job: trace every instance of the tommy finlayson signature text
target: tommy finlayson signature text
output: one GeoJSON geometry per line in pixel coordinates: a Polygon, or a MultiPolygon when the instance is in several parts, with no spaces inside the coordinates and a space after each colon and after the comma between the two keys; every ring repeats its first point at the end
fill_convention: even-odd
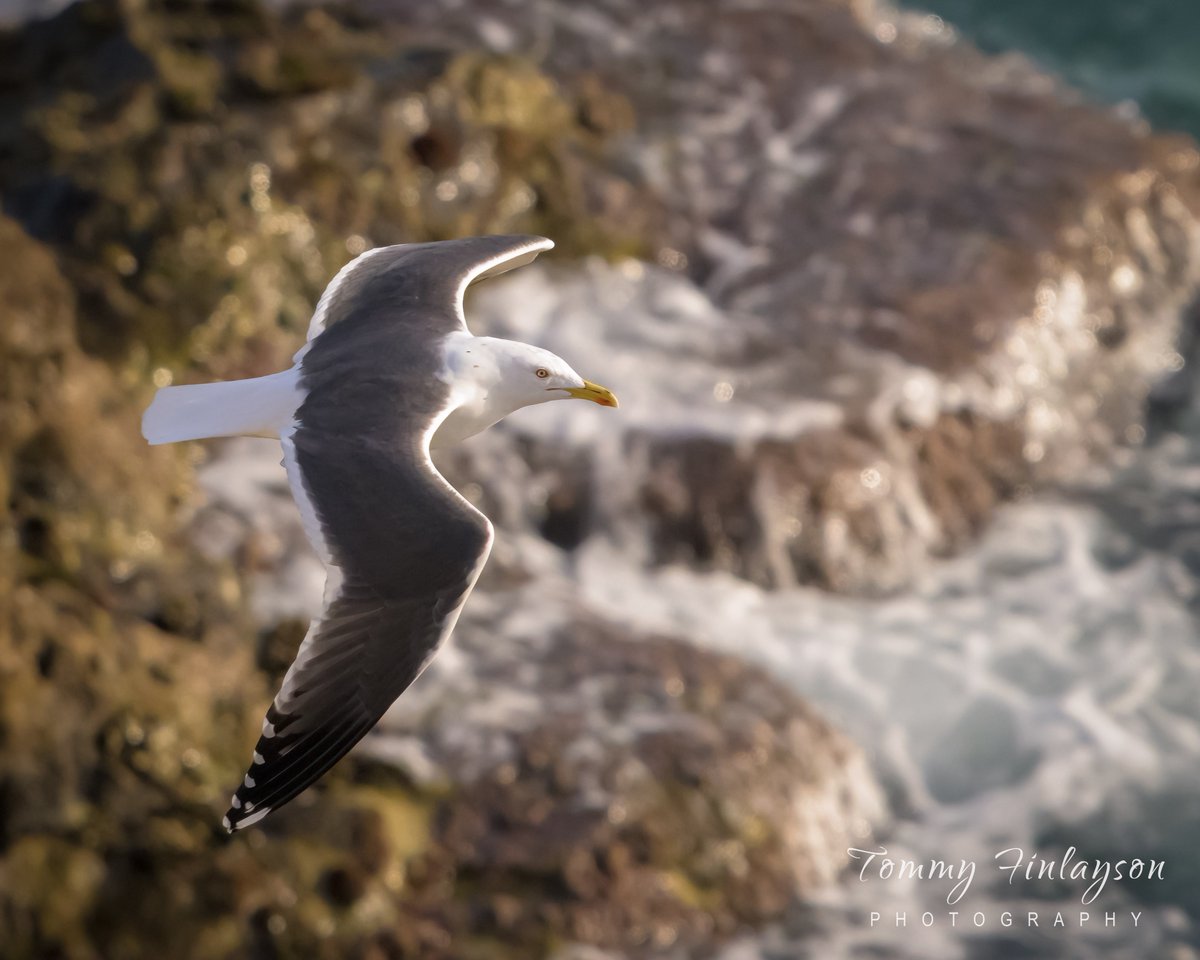
{"type": "MultiPolygon", "coordinates": [[[[1036,854],[1027,856],[1023,848],[1011,847],[1001,851],[993,857],[998,869],[1007,875],[1010,885],[1019,880],[1059,880],[1088,881],[1080,899],[1083,905],[1091,904],[1097,899],[1109,881],[1163,879],[1164,861],[1138,858],[1113,861],[1078,859],[1075,846],[1070,846],[1057,861],[1046,859],[1036,854]]],[[[949,906],[959,903],[968,891],[976,875],[977,863],[971,860],[949,861],[938,860],[920,861],[889,857],[887,849],[882,847],[876,850],[849,848],[846,853],[853,859],[861,861],[859,880],[946,880],[954,882],[945,900],[949,906]]]]}

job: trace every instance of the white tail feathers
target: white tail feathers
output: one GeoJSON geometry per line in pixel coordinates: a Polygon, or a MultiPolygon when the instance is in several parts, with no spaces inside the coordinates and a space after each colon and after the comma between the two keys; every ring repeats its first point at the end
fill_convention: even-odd
{"type": "Polygon", "coordinates": [[[303,400],[297,368],[276,374],[252,379],[191,385],[170,386],[159,389],[142,419],[142,433],[151,445],[216,437],[243,436],[276,437],[292,423],[295,412],[303,400]]]}

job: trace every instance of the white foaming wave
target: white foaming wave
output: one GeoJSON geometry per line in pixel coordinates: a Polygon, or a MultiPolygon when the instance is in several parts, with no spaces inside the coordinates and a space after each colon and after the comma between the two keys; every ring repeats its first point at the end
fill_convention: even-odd
{"type": "MultiPolygon", "coordinates": [[[[1078,895],[1022,901],[1020,888],[1000,887],[992,857],[1007,846],[1040,851],[1050,830],[1067,843],[1104,850],[1113,824],[1143,817],[1150,798],[1200,787],[1200,706],[1163,695],[1169,683],[1200,688],[1200,655],[1193,649],[1194,619],[1171,585],[1173,558],[1148,554],[1116,570],[1095,559],[1106,521],[1092,506],[1039,502],[1008,508],[976,551],[932,570],[912,595],[870,603],[802,588],[768,593],[730,576],[667,568],[649,572],[630,566],[602,543],[585,545],[578,568],[579,588],[590,607],[637,628],[672,629],[703,645],[757,661],[810,701],[865,748],[901,808],[909,811],[885,839],[893,854],[921,860],[969,858],[981,866],[968,906],[992,916],[992,932],[1031,946],[1045,943],[1043,931],[1018,926],[1000,931],[996,919],[1003,910],[1079,911],[1078,895]]],[[[945,914],[946,884],[858,883],[853,878],[830,901],[824,942],[834,956],[872,944],[894,957],[960,956],[968,931],[922,930],[898,936],[894,927],[872,931],[863,918],[871,910],[945,914]]],[[[1132,904],[1143,912],[1142,930],[1093,940],[1073,930],[1084,956],[1150,956],[1151,947],[1192,935],[1177,909],[1132,904]]],[[[1125,848],[1122,856],[1163,857],[1173,830],[1187,836],[1190,812],[1187,806],[1164,812],[1143,849],[1125,848]]],[[[1105,909],[1124,909],[1132,901],[1112,887],[1105,895],[1105,909]]]]}

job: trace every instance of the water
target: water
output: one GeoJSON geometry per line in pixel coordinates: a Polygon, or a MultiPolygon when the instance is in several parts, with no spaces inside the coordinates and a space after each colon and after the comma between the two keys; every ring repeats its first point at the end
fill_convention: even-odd
{"type": "Polygon", "coordinates": [[[1133,100],[1156,128],[1182,130],[1200,137],[1200,58],[1196,54],[1196,37],[1200,35],[1200,3],[1184,0],[1067,0],[1055,3],[1032,0],[927,0],[909,5],[936,13],[989,53],[1018,50],[1097,98],[1112,102],[1133,100]]]}

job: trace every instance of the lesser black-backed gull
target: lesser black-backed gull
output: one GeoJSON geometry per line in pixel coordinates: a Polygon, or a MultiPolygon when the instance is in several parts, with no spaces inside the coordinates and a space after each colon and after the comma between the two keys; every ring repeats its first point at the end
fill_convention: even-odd
{"type": "Polygon", "coordinates": [[[153,444],[232,435],[279,436],[288,478],[308,537],[327,569],[323,613],[313,621],[266,716],[250,767],[223,822],[231,832],[253,824],[303,791],[351,749],[420,673],[450,633],[489,553],[494,533],[490,522],[443,479],[430,461],[429,448],[465,440],[521,407],[561,398],[578,398],[616,407],[611,391],[585,380],[558,356],[531,345],[470,334],[463,313],[463,293],[472,282],[528,263],[553,243],[541,237],[496,236],[378,248],[358,256],[338,273],[319,300],[304,344],[288,371],[249,380],[161,388],[143,418],[143,434],[153,444]]]}

